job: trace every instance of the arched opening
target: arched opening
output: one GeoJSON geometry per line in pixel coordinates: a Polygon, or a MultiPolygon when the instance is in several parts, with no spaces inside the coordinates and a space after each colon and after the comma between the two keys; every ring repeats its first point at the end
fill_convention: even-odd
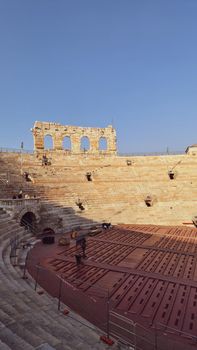
{"type": "Polygon", "coordinates": [[[84,151],[84,152],[90,149],[90,145],[89,138],[87,136],[83,136],[81,139],[80,149],[84,151]]]}
{"type": "Polygon", "coordinates": [[[44,149],[53,149],[53,139],[51,135],[46,135],[44,138],[44,149]]]}
{"type": "Polygon", "coordinates": [[[36,227],[36,217],[34,213],[30,212],[26,212],[22,217],[20,223],[21,226],[25,227],[25,229],[31,232],[34,232],[36,227]]]}
{"type": "Polygon", "coordinates": [[[87,172],[86,175],[86,177],[88,181],[92,181],[92,176],[91,172],[87,172]]]}
{"type": "Polygon", "coordinates": [[[107,139],[104,137],[100,137],[99,142],[99,150],[103,151],[101,150],[107,150],[107,139]]]}
{"type": "Polygon", "coordinates": [[[42,243],[45,244],[54,244],[55,242],[55,233],[53,229],[48,227],[44,229],[43,228],[42,235],[42,243]]]}
{"type": "Polygon", "coordinates": [[[173,170],[169,170],[168,173],[168,175],[171,180],[175,179],[175,172],[173,170]]]}
{"type": "Polygon", "coordinates": [[[145,199],[144,200],[147,207],[149,207],[153,206],[153,199],[151,195],[147,195],[145,199]]]}
{"type": "Polygon", "coordinates": [[[132,165],[132,161],[131,160],[127,160],[126,162],[128,166],[131,166],[132,165]]]}
{"type": "Polygon", "coordinates": [[[69,136],[65,136],[63,139],[63,149],[67,151],[71,151],[71,140],[69,136]]]}
{"type": "Polygon", "coordinates": [[[44,229],[43,229],[42,233],[44,234],[42,235],[55,235],[55,232],[52,228],[48,227],[44,229]]]}

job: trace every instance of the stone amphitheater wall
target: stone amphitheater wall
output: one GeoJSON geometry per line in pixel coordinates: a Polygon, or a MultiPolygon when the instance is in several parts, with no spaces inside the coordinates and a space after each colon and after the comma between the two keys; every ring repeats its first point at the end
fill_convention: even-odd
{"type": "Polygon", "coordinates": [[[56,123],[40,122],[36,121],[32,130],[34,141],[34,151],[45,151],[45,136],[51,136],[53,144],[53,151],[60,151],[64,150],[63,144],[64,138],[69,138],[71,145],[71,149],[67,149],[73,154],[78,154],[86,152],[91,153],[98,153],[104,151],[110,154],[116,154],[116,132],[114,128],[110,125],[106,128],[76,127],[78,126],[64,126],[56,123]],[[84,149],[82,140],[86,137],[89,142],[89,149],[84,149]],[[106,149],[102,149],[101,144],[102,140],[106,142],[106,149]]]}
{"type": "MultiPolygon", "coordinates": [[[[78,155],[52,151],[48,154],[51,160],[51,166],[42,167],[41,155],[36,154],[22,154],[22,171],[29,171],[36,183],[30,184],[39,195],[41,189],[55,205],[72,208],[74,221],[76,215],[86,220],[100,221],[104,219],[117,223],[141,223],[179,225],[186,223],[192,223],[192,219],[197,213],[196,199],[197,195],[197,157],[190,154],[161,156],[126,157],[83,154],[78,155]],[[78,197],[84,201],[86,210],[82,213],[78,212],[75,204],[78,197]],[[145,198],[151,196],[154,204],[148,208],[145,203],[145,198]],[[174,180],[169,179],[168,172],[172,168],[176,175],[174,180]],[[91,172],[93,181],[89,183],[85,176],[87,172],[91,172]],[[128,160],[132,163],[128,166],[128,160]]],[[[0,162],[4,163],[4,169],[16,174],[12,176],[12,180],[18,179],[20,186],[20,179],[21,155],[12,153],[0,153],[0,162]]],[[[57,209],[54,209],[54,217],[50,216],[51,221],[60,229],[57,209]]],[[[42,224],[47,217],[47,212],[41,219],[42,224]]],[[[61,225],[67,224],[66,216],[61,225]]]]}
{"type": "Polygon", "coordinates": [[[168,224],[179,225],[185,222],[192,223],[192,217],[197,216],[196,200],[197,196],[197,149],[196,145],[188,147],[185,154],[173,155],[133,156],[117,156],[116,141],[116,132],[111,125],[106,128],[87,128],[71,126],[64,126],[56,123],[40,122],[35,122],[33,129],[34,150],[31,154],[21,150],[15,153],[9,152],[0,152],[0,180],[2,174],[9,172],[11,188],[9,193],[9,187],[0,182],[0,197],[5,198],[11,194],[15,185],[17,191],[22,186],[22,176],[24,172],[28,172],[32,180],[31,186],[27,184],[23,185],[25,189],[29,187],[31,194],[36,193],[43,199],[40,222],[42,226],[48,225],[47,220],[59,230],[68,223],[68,219],[73,222],[81,219],[85,222],[99,222],[103,219],[113,221],[113,223],[135,223],[168,224]],[[53,140],[53,149],[45,149],[45,136],[50,136],[53,140]],[[90,148],[85,150],[81,147],[81,142],[84,137],[89,138],[90,148]],[[63,146],[64,138],[69,138],[71,142],[71,150],[65,150],[63,146]],[[78,199],[83,200],[85,211],[80,213],[76,205],[78,199]],[[107,146],[104,150],[99,147],[100,139],[105,139],[107,146]],[[50,160],[49,165],[43,166],[43,153],[50,160]],[[174,172],[174,179],[170,181],[169,172],[174,172]],[[91,181],[87,183],[87,173],[91,173],[91,181]],[[47,199],[50,203],[50,216],[46,203],[47,199]],[[64,208],[68,208],[67,213],[64,219],[64,208]],[[150,206],[147,206],[147,198],[150,206]]]}

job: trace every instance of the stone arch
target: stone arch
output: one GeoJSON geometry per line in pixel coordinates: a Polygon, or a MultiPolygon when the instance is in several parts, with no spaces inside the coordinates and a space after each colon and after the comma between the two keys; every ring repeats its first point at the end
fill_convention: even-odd
{"type": "MultiPolygon", "coordinates": [[[[108,154],[116,154],[116,132],[112,125],[109,125],[105,128],[101,128],[79,127],[75,126],[61,125],[57,123],[47,122],[40,122],[36,121],[32,130],[33,135],[34,139],[34,149],[37,151],[46,149],[51,149],[54,151],[58,151],[62,150],[64,152],[62,145],[64,135],[65,136],[70,136],[71,138],[72,147],[71,154],[78,154],[84,152],[84,148],[90,154],[96,154],[100,152],[98,146],[99,142],[99,138],[103,136],[107,139],[107,150],[108,154]],[[53,139],[53,147],[51,144],[45,147],[44,146],[44,138],[49,134],[53,139]],[[89,142],[85,141],[84,135],[89,138],[89,142]],[[82,145],[80,145],[80,141],[82,141],[82,145]],[[90,141],[90,146],[88,145],[90,141]]],[[[68,146],[63,148],[69,148],[68,146]]],[[[104,150],[104,147],[100,147],[104,150]]]]}
{"type": "Polygon", "coordinates": [[[54,143],[53,144],[53,139],[52,135],[48,134],[47,133],[44,137],[44,149],[51,149],[55,148],[53,147],[54,143]]]}
{"type": "Polygon", "coordinates": [[[72,149],[72,145],[70,136],[64,136],[62,142],[62,148],[67,151],[71,151],[72,149]]]}
{"type": "Polygon", "coordinates": [[[106,151],[108,149],[108,145],[107,138],[103,136],[102,135],[99,139],[99,151],[106,151]]]}
{"type": "Polygon", "coordinates": [[[45,235],[55,235],[55,231],[50,227],[47,227],[43,229],[42,234],[45,235]]]}
{"type": "Polygon", "coordinates": [[[40,215],[39,215],[37,210],[33,208],[23,208],[20,212],[15,215],[15,219],[16,219],[18,223],[20,223],[23,216],[28,212],[30,212],[34,214],[36,219],[36,224],[40,222],[40,215]]]}
{"type": "Polygon", "coordinates": [[[31,211],[26,211],[26,213],[21,217],[20,221],[20,225],[24,227],[28,230],[32,232],[34,232],[36,227],[36,218],[35,214],[31,211]]]}
{"type": "Polygon", "coordinates": [[[80,142],[80,150],[87,151],[90,149],[90,141],[88,137],[86,136],[82,136],[80,142]]]}

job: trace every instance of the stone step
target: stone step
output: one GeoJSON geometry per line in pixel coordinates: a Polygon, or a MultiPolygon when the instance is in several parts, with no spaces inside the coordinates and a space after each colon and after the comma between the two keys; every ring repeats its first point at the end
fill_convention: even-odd
{"type": "MultiPolygon", "coordinates": [[[[10,329],[16,334],[24,339],[31,345],[34,347],[36,347],[42,344],[44,340],[50,343],[50,345],[54,346],[60,343],[60,341],[52,335],[50,331],[46,332],[40,327],[35,323],[33,324],[30,319],[29,323],[26,320],[25,324],[16,323],[14,324],[9,325],[9,329],[10,329]]],[[[57,324],[56,327],[58,326],[57,324]]]]}
{"type": "Polygon", "coordinates": [[[12,332],[9,328],[5,327],[0,321],[1,332],[0,330],[0,340],[13,350],[32,350],[35,348],[27,342],[16,334],[12,332]]]}
{"type": "Polygon", "coordinates": [[[51,346],[47,343],[44,343],[35,348],[37,350],[56,350],[57,348],[58,347],[55,348],[51,346]]]}
{"type": "Polygon", "coordinates": [[[5,231],[9,232],[12,231],[15,235],[15,230],[19,229],[19,226],[21,230],[22,228],[19,224],[15,222],[15,223],[5,221],[7,222],[3,224],[1,222],[0,229],[0,238],[4,233],[5,231]]]}
{"type": "Polygon", "coordinates": [[[4,343],[0,340],[0,349],[3,350],[12,350],[8,345],[4,343]]]}

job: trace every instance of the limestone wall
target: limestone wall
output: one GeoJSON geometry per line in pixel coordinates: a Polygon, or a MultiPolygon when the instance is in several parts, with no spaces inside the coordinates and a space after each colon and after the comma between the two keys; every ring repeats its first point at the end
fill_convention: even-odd
{"type": "Polygon", "coordinates": [[[193,216],[197,214],[196,200],[197,196],[197,158],[187,154],[183,155],[138,157],[103,157],[90,155],[88,156],[64,156],[59,154],[57,158],[51,154],[52,165],[41,170],[37,176],[36,181],[37,185],[46,187],[45,195],[49,201],[57,205],[72,207],[77,211],[79,216],[90,219],[110,221],[114,223],[141,223],[175,225],[181,225],[184,223],[192,223],[193,216]],[[80,213],[75,203],[79,197],[82,201],[85,207],[85,211],[80,213]],[[153,206],[147,207],[144,200],[149,195],[154,199],[153,206]],[[86,176],[87,171],[92,173],[92,182],[88,182],[86,176]],[[168,173],[172,169],[175,174],[175,178],[171,180],[168,173]],[[132,165],[127,165],[129,159],[132,165]]]}
{"type": "MultiPolygon", "coordinates": [[[[74,222],[78,224],[85,223],[99,222],[103,220],[115,223],[161,224],[178,225],[192,223],[192,218],[197,215],[197,157],[189,153],[181,155],[123,157],[92,153],[82,153],[78,154],[55,151],[50,151],[46,154],[50,159],[50,165],[42,166],[42,153],[28,154],[23,154],[21,163],[21,155],[12,153],[0,153],[0,164],[3,172],[10,172],[14,190],[21,187],[21,170],[29,172],[34,180],[29,190],[34,190],[42,199],[42,211],[41,220],[43,226],[54,223],[53,228],[58,227],[60,231],[65,227],[72,226],[74,222]],[[144,200],[149,195],[154,199],[152,207],[147,207],[144,200]],[[86,210],[80,211],[75,203],[80,197],[86,210]],[[86,175],[89,171],[92,175],[92,181],[88,182],[86,175]],[[170,169],[174,172],[175,178],[171,181],[169,174],[170,169]]],[[[5,193],[7,187],[3,186],[5,193]]]]}
{"type": "Polygon", "coordinates": [[[42,151],[45,149],[44,140],[46,136],[51,136],[53,141],[53,150],[58,151],[64,150],[63,143],[64,138],[66,137],[70,138],[71,146],[70,152],[73,154],[78,154],[86,152],[91,153],[100,153],[105,152],[109,154],[116,154],[116,132],[114,128],[110,125],[105,128],[75,127],[77,126],[64,126],[56,123],[40,122],[36,121],[32,130],[34,139],[34,149],[37,151],[42,151]],[[84,149],[82,139],[85,137],[87,137],[89,141],[89,149],[84,149]],[[106,143],[106,150],[102,150],[99,146],[102,139],[105,139],[106,143]]]}

